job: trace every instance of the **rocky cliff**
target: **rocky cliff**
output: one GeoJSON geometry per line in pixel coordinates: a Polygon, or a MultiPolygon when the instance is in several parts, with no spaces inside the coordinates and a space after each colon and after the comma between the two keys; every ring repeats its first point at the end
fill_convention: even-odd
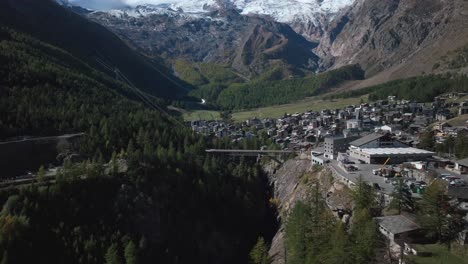
{"type": "Polygon", "coordinates": [[[322,58],[321,65],[325,69],[338,67],[349,64],[360,64],[366,71],[368,77],[376,76],[375,81],[384,81],[397,78],[419,75],[438,71],[434,65],[450,52],[468,44],[468,2],[461,0],[383,0],[379,1],[365,0],[360,0],[335,18],[321,40],[316,52],[322,58]]]}
{"type": "Polygon", "coordinates": [[[343,218],[343,214],[352,211],[353,206],[350,195],[349,189],[344,185],[335,181],[332,175],[332,171],[326,167],[313,167],[309,159],[293,159],[286,162],[277,170],[270,170],[269,179],[274,188],[274,199],[278,209],[281,225],[278,231],[272,241],[271,247],[269,252],[274,264],[285,264],[284,227],[284,223],[291,210],[298,201],[306,201],[311,193],[311,189],[315,183],[319,182],[321,195],[326,201],[329,208],[336,216],[345,220],[349,219],[348,215],[343,218]]]}
{"type": "Polygon", "coordinates": [[[253,15],[241,15],[236,10],[228,9],[214,11],[200,16],[189,15],[179,12],[134,16],[124,12],[93,12],[86,14],[88,18],[107,27],[130,44],[150,56],[162,56],[167,59],[183,59],[195,62],[206,62],[227,65],[239,72],[246,75],[261,73],[265,69],[276,63],[281,62],[288,65],[294,65],[298,70],[313,71],[317,69],[318,58],[312,51],[316,44],[308,41],[285,24],[276,22],[270,18],[253,15]]]}
{"type": "MultiPolygon", "coordinates": [[[[468,45],[468,2],[464,0],[355,0],[340,4],[333,8],[327,9],[328,4],[320,2],[314,10],[322,11],[303,17],[304,11],[296,3],[284,2],[278,12],[273,12],[270,8],[278,8],[278,5],[259,5],[260,10],[253,8],[255,3],[249,1],[249,5],[223,5],[219,8],[205,8],[201,14],[168,9],[162,10],[149,6],[139,6],[134,8],[104,12],[92,12],[85,14],[90,19],[104,25],[138,49],[151,56],[163,55],[166,59],[184,59],[195,62],[208,62],[226,65],[247,76],[257,75],[274,64],[279,63],[296,68],[298,72],[305,73],[328,70],[351,64],[358,64],[364,69],[369,80],[356,84],[361,87],[400,78],[431,73],[441,73],[449,69],[438,66],[458,56],[457,51],[468,45]],[[288,19],[284,19],[283,13],[288,13],[288,19]]],[[[468,72],[468,62],[460,67],[449,71],[468,72]]]]}

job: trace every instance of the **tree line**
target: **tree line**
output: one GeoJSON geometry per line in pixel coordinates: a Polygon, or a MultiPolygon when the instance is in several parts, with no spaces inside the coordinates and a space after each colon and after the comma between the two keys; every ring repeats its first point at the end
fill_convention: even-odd
{"type": "MultiPolygon", "coordinates": [[[[0,215],[0,263],[155,263],[247,263],[248,255],[258,236],[269,237],[275,224],[269,204],[266,178],[260,167],[250,160],[238,160],[206,155],[205,149],[228,143],[200,137],[163,114],[147,107],[138,101],[132,90],[123,83],[108,78],[61,49],[9,29],[1,28],[0,36],[0,137],[5,138],[24,135],[37,136],[81,132],[87,134],[81,141],[78,151],[83,161],[75,164],[66,162],[57,176],[55,184],[44,182],[20,188],[0,189],[0,202],[3,206],[0,215]],[[117,164],[124,164],[125,170],[119,170],[117,164]]],[[[259,144],[251,141],[239,145],[259,144]]],[[[44,175],[44,169],[40,169],[38,175],[44,175]]]]}
{"type": "Polygon", "coordinates": [[[434,97],[450,92],[468,92],[468,78],[466,75],[458,74],[452,74],[449,73],[441,75],[427,75],[412,77],[404,79],[396,80],[373,86],[357,90],[345,92],[335,95],[325,97],[329,99],[356,97],[369,94],[369,101],[385,100],[389,96],[397,96],[397,98],[412,100],[419,102],[433,102],[434,97]]]}

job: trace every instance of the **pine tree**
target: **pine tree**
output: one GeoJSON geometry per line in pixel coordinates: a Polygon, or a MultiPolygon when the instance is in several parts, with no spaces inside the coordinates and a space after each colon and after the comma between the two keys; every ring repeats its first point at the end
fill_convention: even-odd
{"type": "Polygon", "coordinates": [[[112,171],[111,172],[112,176],[114,176],[118,174],[119,170],[119,165],[117,159],[117,154],[115,151],[112,154],[111,161],[111,165],[112,171]]]}
{"type": "Polygon", "coordinates": [[[124,252],[126,264],[136,264],[138,263],[137,258],[137,250],[135,245],[133,241],[129,241],[126,247],[125,248],[124,252]]]}
{"type": "Polygon", "coordinates": [[[377,227],[375,223],[369,213],[366,207],[361,209],[357,210],[354,216],[352,228],[351,233],[351,237],[353,242],[352,247],[351,254],[356,262],[357,263],[370,263],[374,255],[374,251],[378,236],[377,231],[377,227]]]}
{"type": "Polygon", "coordinates": [[[377,196],[373,188],[363,180],[362,175],[360,175],[357,181],[356,186],[352,193],[353,198],[357,209],[370,208],[373,206],[377,205],[377,196]]]}
{"type": "Polygon", "coordinates": [[[262,237],[259,237],[257,242],[253,248],[250,253],[250,263],[253,264],[267,264],[271,263],[271,258],[269,257],[268,250],[268,246],[267,244],[262,237]]]}
{"type": "Polygon", "coordinates": [[[294,207],[290,215],[287,220],[285,228],[285,234],[286,252],[287,256],[288,264],[301,264],[305,262],[307,253],[307,247],[308,243],[307,236],[307,229],[310,223],[310,207],[302,202],[298,202],[294,207]]]}
{"type": "Polygon", "coordinates": [[[440,180],[435,180],[426,190],[426,191],[423,195],[418,214],[418,220],[422,228],[427,229],[427,235],[447,244],[448,248],[450,249],[451,242],[455,240],[462,229],[462,221],[460,216],[454,207],[450,205],[448,200],[445,194],[446,184],[440,180]]]}
{"type": "Polygon", "coordinates": [[[442,230],[443,228],[448,206],[448,202],[444,196],[445,190],[445,184],[439,180],[435,180],[427,187],[425,192],[422,197],[422,200],[419,207],[420,209],[418,213],[418,220],[421,225],[421,227],[427,230],[427,235],[432,238],[441,239],[442,235],[442,230]]]}
{"type": "Polygon", "coordinates": [[[398,182],[393,191],[392,196],[392,200],[389,207],[398,211],[398,214],[401,214],[401,211],[404,210],[413,211],[414,207],[414,204],[412,199],[412,195],[409,189],[404,184],[402,179],[398,179],[397,182],[398,182]]]}
{"type": "Polygon", "coordinates": [[[328,252],[326,254],[326,259],[325,263],[330,264],[340,264],[351,263],[349,254],[348,254],[347,250],[349,246],[348,235],[345,230],[342,222],[338,222],[335,226],[335,229],[330,239],[329,248],[328,252]]]}
{"type": "Polygon", "coordinates": [[[46,180],[46,173],[45,169],[43,165],[41,165],[38,171],[37,176],[38,181],[43,182],[46,180]]]}
{"type": "Polygon", "coordinates": [[[435,145],[435,140],[434,133],[431,129],[430,131],[426,131],[421,135],[419,147],[423,149],[432,150],[434,149],[435,145]]]}
{"type": "Polygon", "coordinates": [[[119,254],[118,244],[113,243],[108,249],[105,255],[105,262],[107,264],[123,264],[123,263],[119,254]]]}

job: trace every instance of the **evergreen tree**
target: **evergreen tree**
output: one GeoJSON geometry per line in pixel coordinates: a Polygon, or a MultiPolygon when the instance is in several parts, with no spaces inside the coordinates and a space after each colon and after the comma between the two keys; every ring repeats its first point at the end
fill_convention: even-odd
{"type": "Polygon", "coordinates": [[[43,165],[41,165],[38,171],[37,176],[38,181],[42,182],[46,180],[46,173],[45,169],[43,165]]]}
{"type": "Polygon", "coordinates": [[[422,197],[422,200],[419,205],[418,218],[419,222],[423,228],[427,231],[427,235],[433,238],[440,239],[441,238],[448,207],[449,207],[448,202],[445,196],[445,191],[446,185],[440,180],[435,180],[427,187],[425,192],[422,197]]]}
{"type": "Polygon", "coordinates": [[[114,176],[118,174],[119,170],[119,165],[117,159],[117,153],[114,151],[112,154],[110,165],[111,165],[111,172],[112,176],[114,176]]]}
{"type": "Polygon", "coordinates": [[[326,252],[326,259],[325,263],[330,264],[344,264],[352,262],[349,254],[348,253],[349,246],[348,235],[345,230],[342,222],[338,222],[335,226],[335,229],[330,239],[329,248],[328,252],[326,252]]]}
{"type": "Polygon", "coordinates": [[[462,159],[468,157],[468,133],[466,132],[459,132],[455,141],[455,153],[457,157],[457,158],[462,159]]]}
{"type": "Polygon", "coordinates": [[[354,215],[352,227],[351,232],[352,245],[351,246],[351,254],[356,262],[357,263],[371,263],[373,258],[375,254],[374,252],[378,236],[377,227],[371,216],[366,208],[362,208],[357,210],[354,215]]]}
{"type": "Polygon", "coordinates": [[[357,209],[370,208],[371,208],[377,204],[378,198],[377,200],[377,195],[374,189],[368,184],[363,180],[362,175],[360,175],[356,183],[356,187],[353,189],[352,193],[353,199],[355,203],[357,209]]]}
{"type": "Polygon", "coordinates": [[[133,241],[129,241],[125,248],[124,252],[125,258],[125,263],[128,264],[136,264],[138,263],[137,258],[137,251],[136,246],[133,241]]]}
{"type": "Polygon", "coordinates": [[[404,185],[402,177],[401,179],[397,179],[397,184],[394,189],[392,193],[392,200],[390,204],[389,208],[396,209],[399,215],[401,212],[403,210],[413,211],[414,209],[414,204],[412,199],[412,195],[410,189],[404,185]]]}
{"type": "Polygon", "coordinates": [[[271,258],[269,257],[268,250],[269,248],[266,242],[264,241],[263,237],[259,237],[257,242],[253,248],[250,253],[250,263],[253,264],[267,264],[271,263],[271,258]]]}
{"type": "Polygon", "coordinates": [[[419,147],[423,149],[430,150],[434,150],[435,144],[435,142],[434,131],[430,130],[428,130],[422,133],[420,140],[419,147]]]}
{"type": "Polygon", "coordinates": [[[119,251],[118,245],[115,243],[113,243],[108,249],[105,255],[105,263],[108,264],[123,264],[123,263],[120,256],[119,251]]]}
{"type": "Polygon", "coordinates": [[[287,260],[289,264],[301,264],[305,262],[307,253],[307,248],[308,242],[307,235],[307,229],[310,222],[309,220],[311,208],[299,200],[296,204],[287,220],[285,228],[285,236],[286,250],[287,260]]]}

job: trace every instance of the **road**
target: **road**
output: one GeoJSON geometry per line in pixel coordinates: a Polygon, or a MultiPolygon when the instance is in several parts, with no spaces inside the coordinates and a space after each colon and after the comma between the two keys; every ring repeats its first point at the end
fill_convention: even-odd
{"type": "MultiPolygon", "coordinates": [[[[30,184],[38,181],[38,179],[35,174],[29,174],[25,175],[19,176],[14,179],[2,180],[0,183],[0,188],[6,188],[4,187],[23,185],[30,184]]],[[[55,180],[58,170],[58,168],[54,168],[47,171],[43,181],[47,181],[49,182],[55,180]]]]}
{"type": "Polygon", "coordinates": [[[386,179],[383,177],[374,175],[372,170],[380,168],[383,165],[359,164],[354,165],[360,170],[351,172],[346,171],[340,166],[338,161],[333,160],[330,162],[330,166],[335,173],[336,174],[342,177],[344,181],[354,183],[352,184],[356,184],[360,175],[364,181],[370,183],[371,185],[378,184],[381,189],[380,192],[390,195],[393,192],[394,186],[390,183],[385,182],[386,179]]]}
{"type": "Polygon", "coordinates": [[[3,145],[17,143],[32,141],[44,141],[49,140],[64,139],[68,139],[85,135],[84,133],[76,133],[74,134],[67,134],[59,136],[38,137],[28,138],[27,138],[19,140],[8,141],[0,142],[0,145],[3,145]]]}

